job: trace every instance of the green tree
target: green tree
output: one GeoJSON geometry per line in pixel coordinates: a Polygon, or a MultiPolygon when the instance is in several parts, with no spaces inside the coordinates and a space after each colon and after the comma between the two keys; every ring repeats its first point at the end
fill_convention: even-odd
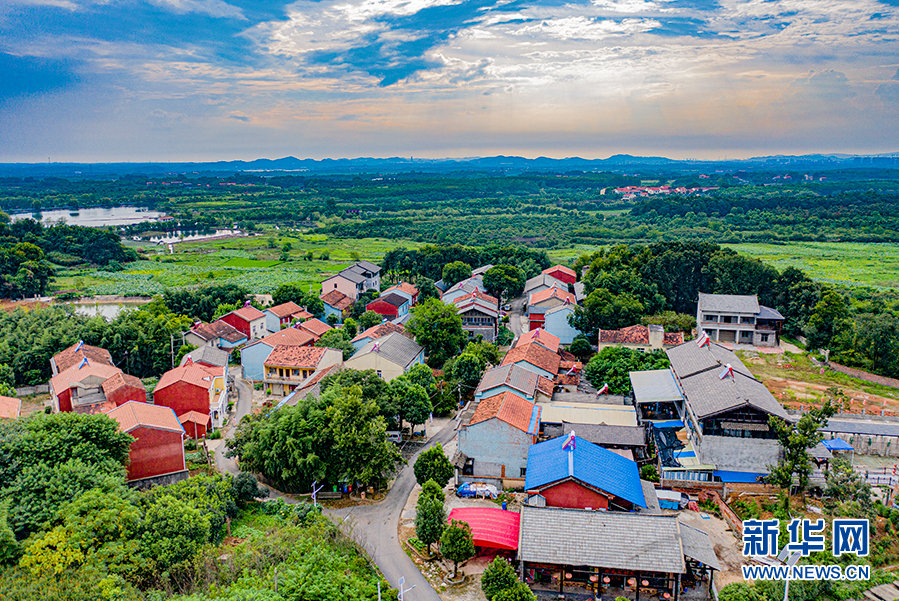
{"type": "Polygon", "coordinates": [[[502,301],[504,299],[510,299],[519,297],[523,292],[526,281],[525,275],[523,271],[515,266],[505,265],[496,265],[484,273],[483,282],[488,294],[494,296],[502,301]]]}
{"type": "Polygon", "coordinates": [[[444,265],[442,272],[442,278],[445,285],[449,287],[472,276],[472,266],[461,261],[455,261],[444,265]]]}
{"type": "Polygon", "coordinates": [[[432,479],[429,479],[423,484],[419,499],[427,497],[439,500],[442,505],[445,501],[445,494],[442,487],[432,479]]]}
{"type": "Polygon", "coordinates": [[[416,364],[403,374],[397,378],[404,380],[417,385],[423,388],[429,397],[433,397],[437,392],[436,380],[431,369],[427,366],[422,364],[416,364]]]}
{"type": "Polygon", "coordinates": [[[145,515],[141,543],[146,555],[153,559],[159,570],[166,570],[177,564],[190,560],[209,539],[210,533],[209,519],[197,509],[185,502],[170,495],[163,495],[150,504],[145,515]]]}
{"type": "Polygon", "coordinates": [[[845,335],[851,331],[852,323],[847,304],[841,295],[832,289],[827,289],[822,295],[821,300],[814,306],[814,311],[809,318],[806,332],[809,348],[825,348],[833,350],[838,350],[842,347],[846,346],[845,335]]]}
{"type": "Polygon", "coordinates": [[[240,472],[233,478],[231,495],[235,502],[242,507],[257,499],[268,497],[270,493],[269,489],[260,485],[254,475],[246,472],[240,472]]]}
{"type": "Polygon", "coordinates": [[[829,468],[825,476],[826,484],[824,492],[825,506],[832,515],[839,516],[862,518],[869,518],[873,510],[872,489],[865,479],[858,473],[844,456],[835,456],[829,463],[829,468]]]}
{"type": "Polygon", "coordinates": [[[587,337],[582,334],[578,334],[569,346],[568,351],[577,357],[580,361],[584,361],[593,354],[592,346],[587,337]]]}
{"type": "Polygon", "coordinates": [[[735,582],[724,586],[720,592],[719,597],[719,601],[760,601],[750,584],[745,582],[735,582]]]}
{"type": "Polygon", "coordinates": [[[441,488],[445,487],[454,474],[454,468],[446,456],[440,443],[438,443],[433,447],[420,453],[413,467],[416,479],[419,484],[423,484],[429,480],[434,480],[441,488]]]}
{"type": "Polygon", "coordinates": [[[17,561],[21,554],[21,549],[13,531],[8,522],[8,512],[11,501],[8,499],[0,503],[0,568],[8,566],[17,561]]]}
{"type": "Polygon", "coordinates": [[[644,353],[638,350],[621,347],[605,347],[593,356],[585,367],[585,376],[592,385],[599,388],[608,383],[610,394],[627,394],[631,387],[629,375],[631,371],[637,371],[667,368],[670,364],[665,353],[661,351],[655,351],[651,353],[644,353]]]}
{"type": "Polygon", "coordinates": [[[355,350],[345,329],[331,329],[324,333],[313,345],[317,347],[338,349],[342,351],[344,361],[348,359],[354,354],[355,350]]]}
{"type": "Polygon", "coordinates": [[[425,348],[428,364],[433,367],[440,367],[451,357],[455,356],[460,350],[465,337],[461,319],[453,305],[448,305],[436,300],[432,299],[418,305],[412,309],[412,317],[408,323],[407,330],[412,333],[418,343],[425,348]]]}
{"type": "Polygon", "coordinates": [[[445,528],[440,540],[440,548],[442,555],[454,563],[454,578],[456,578],[458,573],[458,564],[469,559],[475,555],[475,550],[470,526],[465,522],[454,520],[445,528]]]}
{"type": "Polygon", "coordinates": [[[384,321],[384,317],[372,310],[366,310],[358,319],[358,327],[363,331],[381,323],[384,321]]]}
{"type": "Polygon", "coordinates": [[[660,479],[657,467],[653,464],[648,464],[640,467],[640,478],[647,481],[656,483],[660,482],[660,479]]]}
{"type": "Polygon", "coordinates": [[[536,596],[526,584],[522,582],[517,582],[516,584],[497,593],[492,599],[492,601],[536,601],[536,596]]]}
{"type": "Polygon", "coordinates": [[[453,361],[450,377],[457,380],[461,383],[466,394],[472,393],[480,381],[483,375],[485,366],[483,360],[474,353],[464,352],[453,361]]]}
{"type": "Polygon", "coordinates": [[[347,336],[350,340],[355,337],[358,333],[358,326],[356,321],[352,318],[348,318],[344,321],[343,328],[347,336]]]}
{"type": "Polygon", "coordinates": [[[209,523],[210,542],[220,542],[225,532],[225,525],[228,519],[236,516],[237,510],[231,477],[219,474],[211,475],[200,474],[171,485],[152,489],[149,495],[152,499],[157,499],[163,496],[171,496],[180,500],[199,510],[201,514],[209,523]]]}
{"type": "Polygon", "coordinates": [[[425,423],[432,411],[431,400],[423,387],[406,379],[398,378],[389,383],[390,389],[389,393],[391,405],[394,413],[398,416],[400,430],[405,420],[409,421],[413,430],[415,425],[425,423]]]}
{"type": "Polygon", "coordinates": [[[181,360],[188,354],[197,349],[197,346],[190,344],[184,344],[179,347],[174,360],[176,365],[180,365],[181,360]]]}
{"type": "Polygon", "coordinates": [[[514,569],[507,559],[500,557],[496,557],[485,569],[481,578],[481,587],[487,599],[492,600],[500,592],[513,587],[517,585],[519,581],[516,573],[514,569]]]}
{"type": "Polygon", "coordinates": [[[644,306],[636,297],[629,293],[615,294],[604,288],[599,288],[590,293],[585,300],[583,306],[578,306],[573,314],[569,316],[570,325],[584,333],[591,339],[596,338],[599,329],[618,329],[638,323],[644,312],[644,306]]]}
{"type": "Polygon", "coordinates": [[[807,488],[812,467],[808,451],[822,441],[823,435],[819,430],[836,412],[836,407],[828,400],[819,408],[810,409],[796,422],[787,421],[774,416],[769,417],[769,425],[777,436],[783,450],[783,456],[776,466],[768,466],[770,475],[766,477],[767,481],[789,492],[794,484],[794,477],[797,481],[799,490],[804,492],[807,488]]]}
{"type": "Polygon", "coordinates": [[[429,554],[431,551],[431,545],[439,541],[445,528],[447,516],[443,501],[430,496],[420,496],[416,508],[415,526],[416,536],[422,543],[427,545],[429,554]]]}
{"type": "Polygon", "coordinates": [[[666,332],[691,332],[696,326],[696,320],[695,315],[683,314],[679,314],[672,311],[665,311],[659,314],[643,317],[640,322],[644,325],[659,325],[663,326],[666,332]]]}
{"type": "Polygon", "coordinates": [[[418,302],[423,302],[429,299],[440,299],[440,293],[434,283],[434,280],[423,276],[420,276],[414,280],[414,286],[419,290],[418,302]]]}

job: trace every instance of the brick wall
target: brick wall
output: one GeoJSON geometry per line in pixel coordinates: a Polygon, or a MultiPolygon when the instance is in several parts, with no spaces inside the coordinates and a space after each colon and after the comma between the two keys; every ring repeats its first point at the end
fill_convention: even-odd
{"type": "Polygon", "coordinates": [[[870,382],[890,387],[899,388],[899,379],[890,378],[874,374],[857,369],[841,365],[830,361],[827,365],[836,371],[870,382]]]}

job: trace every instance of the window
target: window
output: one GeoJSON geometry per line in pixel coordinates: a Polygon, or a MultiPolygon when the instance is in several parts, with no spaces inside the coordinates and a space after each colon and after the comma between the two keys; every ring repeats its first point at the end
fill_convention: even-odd
{"type": "Polygon", "coordinates": [[[734,323],[734,317],[730,316],[722,316],[721,318],[721,322],[724,323],[734,323]]]}
{"type": "Polygon", "coordinates": [[[754,317],[741,317],[740,319],[740,323],[747,324],[752,324],[756,321],[754,317]]]}
{"type": "Polygon", "coordinates": [[[520,468],[520,476],[521,478],[525,478],[526,476],[526,468],[520,468]]]}
{"type": "Polygon", "coordinates": [[[703,316],[703,320],[709,322],[717,322],[718,320],[718,315],[706,314],[704,315],[703,316]]]}
{"type": "Polygon", "coordinates": [[[740,336],[741,336],[741,340],[750,340],[751,342],[752,336],[752,332],[750,331],[741,331],[740,336]]]}
{"type": "Polygon", "coordinates": [[[381,370],[377,370],[376,373],[379,378],[383,378],[381,370]]]}
{"type": "Polygon", "coordinates": [[[769,335],[767,334],[763,334],[759,337],[761,338],[761,342],[768,342],[769,340],[769,335]]]}

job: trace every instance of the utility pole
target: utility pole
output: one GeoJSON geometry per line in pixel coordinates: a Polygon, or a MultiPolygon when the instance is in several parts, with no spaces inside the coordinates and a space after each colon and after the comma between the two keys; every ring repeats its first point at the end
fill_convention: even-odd
{"type": "Polygon", "coordinates": [[[170,334],[170,340],[171,362],[171,366],[173,370],[175,366],[174,363],[174,334],[170,334]]]}

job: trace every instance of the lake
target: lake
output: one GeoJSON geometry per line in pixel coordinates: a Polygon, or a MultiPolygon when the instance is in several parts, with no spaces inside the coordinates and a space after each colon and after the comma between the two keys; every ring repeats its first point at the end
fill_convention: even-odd
{"type": "MultiPolygon", "coordinates": [[[[160,212],[138,207],[114,207],[112,208],[85,208],[77,210],[54,210],[41,212],[42,220],[45,224],[63,219],[67,224],[89,227],[120,226],[130,225],[147,221],[154,221],[165,214],[160,212]]],[[[34,213],[21,213],[10,215],[13,220],[34,218],[34,213]]]]}
{"type": "Polygon", "coordinates": [[[121,312],[126,308],[137,308],[145,303],[135,302],[126,303],[121,302],[119,303],[67,303],[73,307],[76,313],[92,317],[99,315],[103,317],[108,321],[116,319],[121,312]]]}
{"type": "Polygon", "coordinates": [[[240,230],[230,229],[218,229],[213,233],[208,233],[202,234],[195,231],[173,231],[170,235],[162,236],[153,236],[149,238],[149,241],[156,244],[162,244],[202,240],[221,236],[236,235],[242,234],[240,230]]]}

